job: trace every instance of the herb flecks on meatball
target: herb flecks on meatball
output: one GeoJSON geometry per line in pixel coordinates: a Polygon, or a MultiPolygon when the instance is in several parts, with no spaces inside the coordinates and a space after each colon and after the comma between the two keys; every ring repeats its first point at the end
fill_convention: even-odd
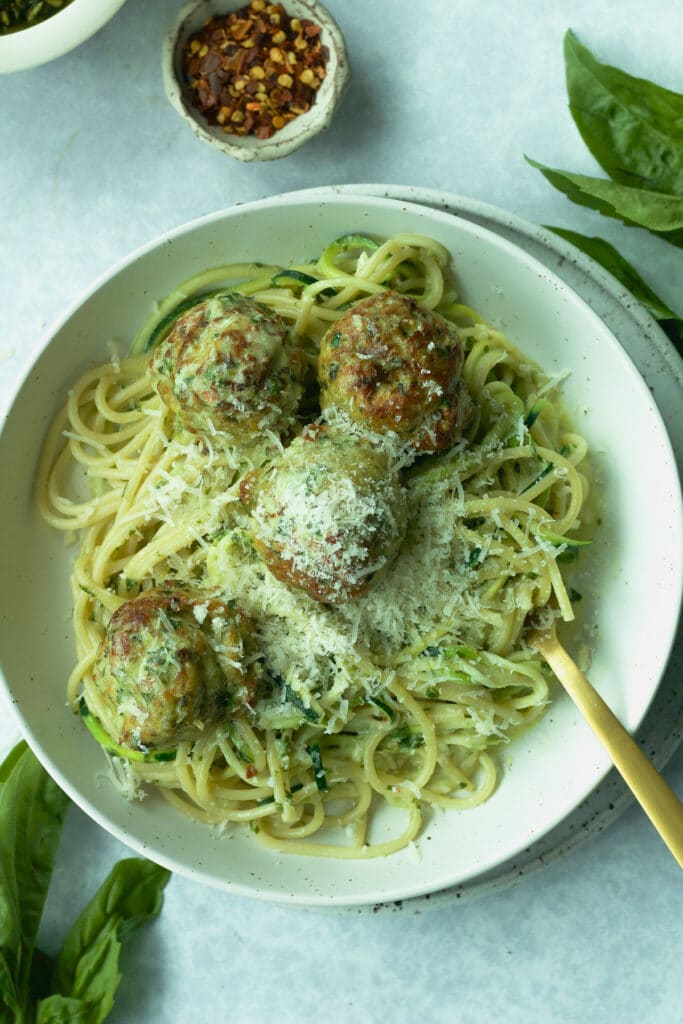
{"type": "Polygon", "coordinates": [[[322,603],[339,604],[354,599],[367,590],[375,577],[397,554],[406,530],[406,494],[395,473],[390,472],[386,454],[364,441],[321,427],[309,427],[267,468],[245,477],[241,491],[242,500],[250,507],[254,526],[254,543],[270,571],[283,582],[322,603]]]}
{"type": "Polygon", "coordinates": [[[278,314],[248,297],[226,292],[193,307],[179,318],[167,338],[158,346],[150,362],[150,371],[158,393],[187,430],[201,434],[223,434],[232,443],[242,445],[252,443],[265,430],[285,433],[291,424],[302,393],[303,359],[290,341],[288,325],[278,314]]]}
{"type": "Polygon", "coordinates": [[[472,400],[460,376],[464,361],[464,349],[455,327],[434,311],[423,309],[413,298],[387,291],[361,300],[349,308],[328,330],[322,339],[318,372],[323,416],[330,409],[340,409],[375,433],[392,431],[422,453],[443,451],[457,440],[472,414],[472,400]]]}
{"type": "Polygon", "coordinates": [[[205,598],[187,588],[168,583],[145,592],[123,604],[112,616],[93,667],[91,681],[99,696],[98,704],[104,729],[121,745],[133,749],[162,749],[199,736],[207,725],[226,720],[234,711],[252,700],[255,684],[244,664],[244,647],[251,630],[251,623],[218,600],[205,598]]]}

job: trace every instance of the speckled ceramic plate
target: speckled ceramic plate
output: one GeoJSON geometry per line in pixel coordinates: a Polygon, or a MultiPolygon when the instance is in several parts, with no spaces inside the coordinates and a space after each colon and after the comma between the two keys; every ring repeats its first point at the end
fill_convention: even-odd
{"type": "MultiPolygon", "coordinates": [[[[454,194],[407,186],[363,185],[341,186],[338,192],[384,196],[418,203],[459,216],[501,235],[529,253],[565,281],[604,320],[635,365],[653,394],[672,443],[679,473],[683,474],[683,361],[655,321],[627,290],[598,264],[549,231],[491,205],[454,194]]],[[[612,769],[588,797],[553,829],[511,859],[459,885],[408,901],[381,904],[372,911],[394,912],[402,910],[419,912],[448,903],[468,901],[507,887],[550,864],[605,829],[633,804],[634,798],[617,771],[612,769]]],[[[669,662],[652,705],[637,732],[637,740],[654,765],[661,771],[680,747],[683,736],[683,622],[681,618],[669,662]]]]}
{"type": "MultiPolygon", "coordinates": [[[[292,194],[234,208],[190,224],[140,250],[95,284],[47,335],[41,354],[20,385],[0,438],[0,479],[13,479],[13,489],[0,490],[0,519],[13,587],[0,589],[0,649],[6,688],[33,749],[71,797],[104,828],[141,853],[193,878],[243,895],[311,906],[360,906],[415,897],[469,884],[499,871],[559,827],[609,774],[610,761],[568,699],[559,693],[543,720],[507,748],[502,782],[489,802],[473,810],[431,816],[415,848],[382,860],[339,862],[269,854],[246,832],[224,838],[182,817],[156,796],[129,805],[101,777],[101,752],[65,707],[64,683],[73,658],[68,622],[70,553],[34,513],[31,490],[36,458],[48,420],[77,373],[91,361],[103,359],[104,338],[129,339],[154,300],[163,296],[179,281],[205,267],[229,260],[289,262],[317,252],[331,239],[352,229],[384,236],[409,230],[437,237],[450,250],[463,299],[481,311],[551,373],[569,368],[565,398],[578,426],[608,468],[606,499],[614,514],[591,551],[600,579],[593,612],[601,624],[590,675],[628,729],[640,727],[658,690],[675,632],[681,585],[680,491],[671,443],[649,389],[602,317],[555,273],[496,228],[419,203],[328,190],[311,196],[292,194]],[[647,551],[639,541],[643,521],[650,525],[647,551]]],[[[380,837],[389,825],[380,815],[374,828],[380,837]]]]}

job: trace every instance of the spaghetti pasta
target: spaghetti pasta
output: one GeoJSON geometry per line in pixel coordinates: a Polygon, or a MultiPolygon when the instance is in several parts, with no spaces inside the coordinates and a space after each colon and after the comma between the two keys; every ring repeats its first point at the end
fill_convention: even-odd
{"type": "MultiPolygon", "coordinates": [[[[55,528],[81,535],[72,575],[76,664],[66,686],[70,705],[81,712],[130,788],[153,785],[177,808],[199,821],[222,828],[248,825],[265,847],[312,856],[376,858],[400,850],[419,835],[429,808],[464,809],[488,799],[497,785],[496,748],[541,716],[548,701],[548,678],[538,655],[523,643],[528,616],[548,607],[568,622],[574,615],[561,560],[577,552],[586,523],[586,444],[565,420],[557,387],[501,334],[461,303],[448,279],[449,255],[437,242],[410,234],[380,242],[353,234],[336,241],[313,263],[292,266],[228,265],[197,274],[166,298],[133,339],[131,354],[89,370],[75,383],[46,440],[37,478],[41,515],[55,528]],[[309,374],[295,432],[319,417],[313,380],[321,336],[357,300],[392,289],[455,323],[465,349],[463,375],[475,412],[461,439],[446,451],[419,456],[390,432],[371,436],[407,489],[408,524],[400,552],[360,597],[332,607],[272,576],[253,543],[253,522],[239,497],[246,474],[269,466],[288,444],[269,425],[239,446],[208,425],[202,434],[186,431],[156,392],[147,370],[151,353],[168,335],[179,316],[204,299],[225,290],[254,298],[284,319],[309,374]],[[168,750],[125,750],[101,728],[107,713],[91,672],[111,618],[127,601],[171,579],[225,602],[255,621],[261,680],[254,700],[168,750]],[[390,838],[377,832],[378,806],[392,809],[390,838]]],[[[363,426],[332,410],[325,419],[350,435],[370,437],[363,426]]]]}

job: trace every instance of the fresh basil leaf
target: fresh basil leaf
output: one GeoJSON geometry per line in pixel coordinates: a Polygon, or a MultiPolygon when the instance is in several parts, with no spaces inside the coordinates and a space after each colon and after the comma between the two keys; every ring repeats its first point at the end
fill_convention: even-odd
{"type": "Polygon", "coordinates": [[[54,969],[54,959],[44,953],[40,949],[35,948],[32,960],[29,983],[29,989],[33,1002],[50,994],[51,990],[50,985],[54,969]]]}
{"type": "Polygon", "coordinates": [[[598,237],[587,236],[573,231],[549,225],[548,229],[571,243],[588,255],[612,274],[648,311],[659,323],[673,341],[678,344],[683,340],[683,321],[649,286],[630,263],[608,242],[598,237]]]}
{"type": "MultiPolygon", "coordinates": [[[[100,1024],[113,1006],[115,992],[121,977],[118,968],[121,945],[136,929],[159,913],[163,902],[163,890],[170,876],[170,871],[144,859],[130,858],[118,862],[98,891],[85,908],[69,932],[56,962],[52,983],[52,994],[79,1001],[88,1008],[88,1015],[82,1018],[88,1024],[100,1024]]],[[[48,1013],[51,1003],[42,1012],[48,1013]]]]}
{"type": "Polygon", "coordinates": [[[633,77],[618,68],[597,61],[569,30],[564,40],[566,79],[570,111],[587,147],[611,179],[623,185],[665,193],[683,197],[683,95],[666,89],[648,80],[633,77]]]}
{"type": "Polygon", "coordinates": [[[550,168],[527,157],[527,161],[542,173],[550,183],[577,204],[597,210],[603,215],[615,218],[630,226],[641,226],[677,247],[683,247],[683,197],[633,188],[607,180],[550,168]]]}
{"type": "MultiPolygon", "coordinates": [[[[118,919],[109,919],[99,930],[93,946],[80,950],[72,977],[67,980],[71,983],[71,991],[60,994],[59,991],[38,1004],[39,1013],[53,1012],[54,1006],[64,999],[80,1006],[83,1019],[88,1024],[99,1024],[108,1014],[114,1005],[114,995],[121,978],[118,966],[121,944],[118,938],[118,919]],[[43,1011],[43,1003],[48,1004],[43,1011]]],[[[53,981],[53,987],[58,988],[53,981]]]]}
{"type": "Polygon", "coordinates": [[[36,1016],[36,1024],[91,1024],[94,1019],[91,1009],[80,1000],[54,995],[43,1000],[38,1004],[36,1016]]]}
{"type": "Polygon", "coordinates": [[[7,781],[16,764],[28,746],[25,741],[21,741],[9,752],[4,761],[0,766],[0,785],[7,781]]]}
{"type": "MultiPolygon", "coordinates": [[[[23,994],[18,991],[12,971],[5,956],[0,951],[0,1024],[23,1024],[25,1019],[23,994]]],[[[5,911],[4,907],[0,905],[0,915],[4,915],[5,911]]]]}
{"type": "Polygon", "coordinates": [[[14,1016],[8,1020],[22,1021],[28,1005],[30,973],[36,937],[53,868],[54,861],[69,800],[45,771],[23,741],[13,750],[0,768],[0,983],[0,1022],[10,1009],[14,1016]]]}

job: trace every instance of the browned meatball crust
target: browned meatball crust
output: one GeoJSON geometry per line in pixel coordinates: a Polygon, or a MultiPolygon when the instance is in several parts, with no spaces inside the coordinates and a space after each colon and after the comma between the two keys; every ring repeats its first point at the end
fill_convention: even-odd
{"type": "Polygon", "coordinates": [[[117,743],[131,749],[155,749],[175,746],[179,741],[197,738],[208,724],[227,719],[237,707],[250,702],[256,684],[243,663],[245,636],[252,630],[249,621],[217,600],[204,597],[189,589],[169,583],[142,593],[126,602],[112,615],[92,670],[90,684],[97,692],[96,703],[104,728],[117,743]]]}
{"type": "Polygon", "coordinates": [[[278,314],[250,298],[234,293],[225,293],[202,302],[179,317],[167,338],[159,344],[150,361],[150,373],[159,394],[189,432],[204,434],[223,434],[235,444],[248,444],[266,429],[284,433],[290,426],[302,392],[303,358],[291,343],[288,326],[278,314]]]}
{"type": "Polygon", "coordinates": [[[321,342],[318,374],[323,415],[332,408],[340,409],[375,433],[394,432],[419,452],[436,452],[448,448],[458,439],[472,412],[471,398],[460,376],[464,361],[464,349],[455,327],[437,313],[424,309],[412,298],[389,291],[360,300],[352,306],[328,329],[321,342]]]}

